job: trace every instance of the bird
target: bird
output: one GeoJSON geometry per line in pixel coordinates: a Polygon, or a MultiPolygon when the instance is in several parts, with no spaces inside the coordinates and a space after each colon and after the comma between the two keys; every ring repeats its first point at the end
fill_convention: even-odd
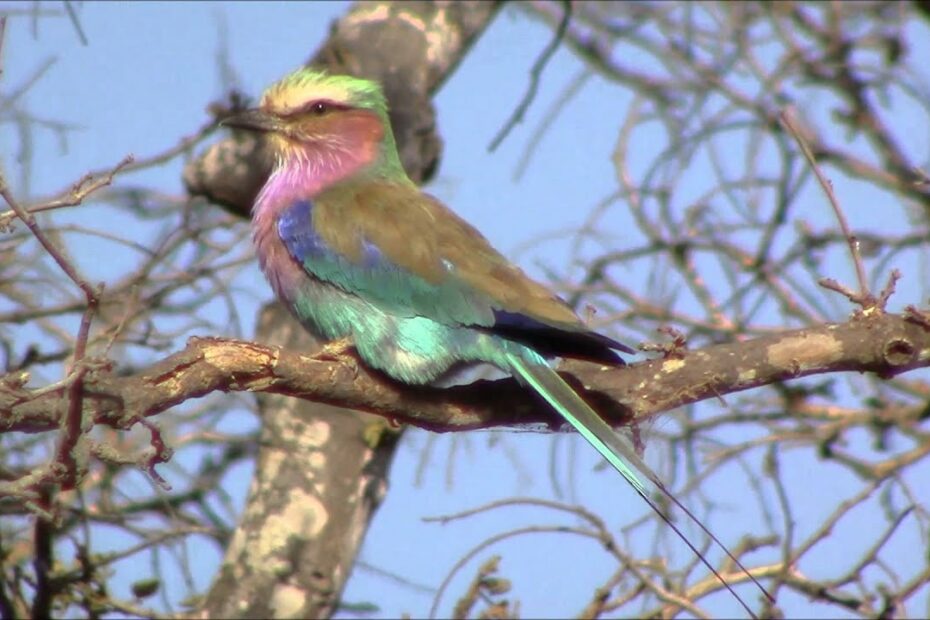
{"type": "Polygon", "coordinates": [[[260,267],[276,295],[306,329],[325,340],[352,346],[363,364],[407,385],[435,385],[462,368],[489,363],[539,395],[558,415],[581,434],[691,549],[754,618],[755,614],[649,495],[647,482],[652,484],[699,525],[773,602],[772,597],[717,538],[680,503],[639,455],[630,440],[617,432],[558,374],[552,364],[559,358],[578,358],[611,365],[625,364],[619,353],[635,353],[627,345],[589,329],[561,298],[526,274],[495,249],[479,231],[438,200],[424,192],[407,176],[398,154],[383,90],[377,81],[302,67],[267,88],[257,107],[234,112],[223,120],[225,127],[263,133],[274,160],[271,173],[253,203],[251,218],[253,242],[260,267]]]}

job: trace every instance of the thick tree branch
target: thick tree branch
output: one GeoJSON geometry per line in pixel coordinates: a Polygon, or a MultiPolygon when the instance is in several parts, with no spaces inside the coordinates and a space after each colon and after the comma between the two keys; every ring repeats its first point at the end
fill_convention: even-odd
{"type": "MultiPolygon", "coordinates": [[[[446,389],[417,388],[401,385],[367,369],[350,355],[334,359],[325,352],[313,356],[247,342],[214,338],[193,338],[184,350],[132,376],[121,376],[99,370],[85,377],[85,402],[97,423],[123,428],[141,417],[156,415],[187,400],[215,392],[247,391],[289,395],[302,399],[367,411],[396,421],[439,432],[531,424],[557,424],[556,418],[511,380],[478,383],[446,389]]],[[[573,361],[563,365],[564,374],[614,425],[639,420],[692,402],[803,376],[842,371],[875,372],[886,378],[916,368],[930,366],[930,328],[910,316],[883,314],[855,317],[845,323],[824,325],[740,342],[678,352],[674,358],[649,360],[624,367],[608,367],[573,361]]],[[[0,431],[38,432],[56,429],[66,406],[63,388],[28,390],[17,380],[6,377],[0,385],[0,431]]]]}

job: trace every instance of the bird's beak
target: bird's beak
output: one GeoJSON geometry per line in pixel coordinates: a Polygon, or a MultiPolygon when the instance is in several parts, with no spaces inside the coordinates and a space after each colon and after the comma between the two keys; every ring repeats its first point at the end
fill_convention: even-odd
{"type": "Polygon", "coordinates": [[[219,124],[229,127],[262,132],[271,132],[281,130],[281,123],[279,118],[258,108],[252,108],[235,113],[223,119],[219,124]]]}

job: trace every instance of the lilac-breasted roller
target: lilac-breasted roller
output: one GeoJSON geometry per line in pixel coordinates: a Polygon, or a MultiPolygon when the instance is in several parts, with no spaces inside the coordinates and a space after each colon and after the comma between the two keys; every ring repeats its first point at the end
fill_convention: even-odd
{"type": "Polygon", "coordinates": [[[697,554],[696,550],[650,498],[637,471],[683,509],[624,436],[617,434],[549,365],[554,357],[578,357],[611,364],[623,364],[616,351],[633,352],[623,344],[588,329],[562,300],[511,263],[474,228],[434,198],[420,191],[401,167],[381,87],[372,81],[300,69],[267,89],[258,107],[225,119],[225,125],[266,132],[275,161],[273,171],[256,200],[252,213],[253,238],[261,267],[276,294],[308,330],[325,339],[348,339],[364,363],[408,384],[431,384],[463,366],[488,362],[534,390],[608,460],[644,500],[664,518],[697,554]]]}

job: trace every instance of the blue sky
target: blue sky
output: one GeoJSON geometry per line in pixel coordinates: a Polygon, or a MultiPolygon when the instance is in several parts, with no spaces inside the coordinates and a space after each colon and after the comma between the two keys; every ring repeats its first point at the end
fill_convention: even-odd
{"type": "MultiPolygon", "coordinates": [[[[28,17],[15,17],[7,26],[1,85],[8,93],[52,57],[55,64],[22,98],[22,110],[72,126],[64,145],[53,131],[35,128],[29,191],[37,197],[64,189],[88,170],[111,166],[130,153],[141,157],[164,150],[205,122],[207,104],[224,96],[217,63],[220,23],[226,28],[229,59],[239,89],[253,96],[304,61],[325,37],[331,20],[345,11],[346,3],[264,3],[87,3],[76,6],[89,45],[83,47],[69,21],[60,17],[39,19],[34,37],[28,17]]],[[[428,188],[481,230],[495,245],[539,278],[548,267],[568,276],[580,273],[569,261],[594,255],[601,248],[587,241],[579,252],[564,231],[582,226],[591,208],[616,191],[616,178],[611,158],[620,124],[633,99],[593,76],[540,143],[524,176],[516,182],[513,175],[535,128],[585,66],[565,49],[553,56],[526,119],[494,154],[486,148],[524,93],[530,68],[551,35],[549,28],[506,9],[437,96],[438,122],[445,144],[440,173],[428,188]]],[[[519,432],[437,436],[411,432],[392,472],[391,489],[370,530],[360,557],[365,563],[434,589],[462,554],[489,535],[531,523],[575,523],[546,511],[512,508],[448,525],[422,524],[421,517],[451,513],[514,495],[553,496],[548,470],[553,453],[563,469],[573,462],[577,501],[605,517],[614,532],[646,512],[637,497],[614,475],[594,468],[598,459],[575,437],[519,432]]],[[[576,613],[587,602],[592,584],[602,583],[614,569],[609,557],[593,542],[560,534],[537,534],[495,546],[526,615],[576,613]]],[[[347,602],[375,601],[386,614],[426,614],[432,596],[361,568],[354,573],[344,597],[347,602]]],[[[754,527],[756,515],[739,511],[741,477],[720,477],[726,511],[710,524],[726,542],[732,543],[754,527]]],[[[869,202],[882,198],[849,185],[837,185],[853,225],[907,230],[901,216],[875,218],[869,202]]],[[[125,266],[118,260],[101,260],[98,242],[75,236],[67,249],[90,277],[106,281],[118,278],[125,266]]],[[[272,295],[254,264],[235,276],[247,294],[237,298],[247,331],[258,307],[272,295]]],[[[167,165],[124,177],[120,183],[153,187],[180,195],[182,160],[167,165]]],[[[0,162],[17,191],[22,191],[18,146],[22,144],[14,124],[0,123],[0,162]]],[[[620,247],[631,240],[635,227],[626,209],[618,202],[600,222],[604,243],[620,247]]],[[[120,213],[91,204],[54,216],[56,222],[92,222],[102,228],[123,230],[120,213]]],[[[658,127],[633,140],[643,156],[631,158],[631,173],[637,179],[664,140],[658,127]]],[[[832,217],[816,187],[809,189],[805,217],[819,226],[831,226],[832,217]]],[[[798,514],[803,531],[811,532],[835,502],[809,500],[798,514]]],[[[204,586],[220,558],[213,551],[194,550],[195,582],[204,586]]],[[[487,551],[454,582],[440,608],[447,613],[487,551]]],[[[241,505],[251,471],[242,467],[227,476],[233,498],[241,505]]],[[[147,572],[147,566],[123,564],[113,582],[117,592],[147,572]]],[[[683,185],[700,196],[708,168],[697,161],[683,185]]],[[[850,542],[839,533],[823,552],[822,566],[829,566],[850,542]]],[[[782,462],[799,486],[812,474],[810,462],[782,462]]],[[[920,302],[926,291],[906,283],[892,305],[920,302]]],[[[824,497],[843,496],[858,487],[841,476],[823,490],[824,497]]],[[[733,600],[718,594],[713,609],[719,616],[739,613],[733,600]]],[[[690,552],[676,541],[663,543],[680,563],[690,552]]],[[[832,277],[852,281],[847,261],[837,260],[832,277]]],[[[804,610],[803,601],[789,599],[789,609],[804,610]]],[[[646,279],[631,267],[622,277],[646,279]]],[[[927,143],[926,127],[913,139],[927,143]]],[[[139,475],[139,489],[146,492],[149,483],[139,475]]],[[[869,528],[868,515],[855,522],[869,528]]],[[[827,464],[816,475],[830,476],[827,464]]]]}

